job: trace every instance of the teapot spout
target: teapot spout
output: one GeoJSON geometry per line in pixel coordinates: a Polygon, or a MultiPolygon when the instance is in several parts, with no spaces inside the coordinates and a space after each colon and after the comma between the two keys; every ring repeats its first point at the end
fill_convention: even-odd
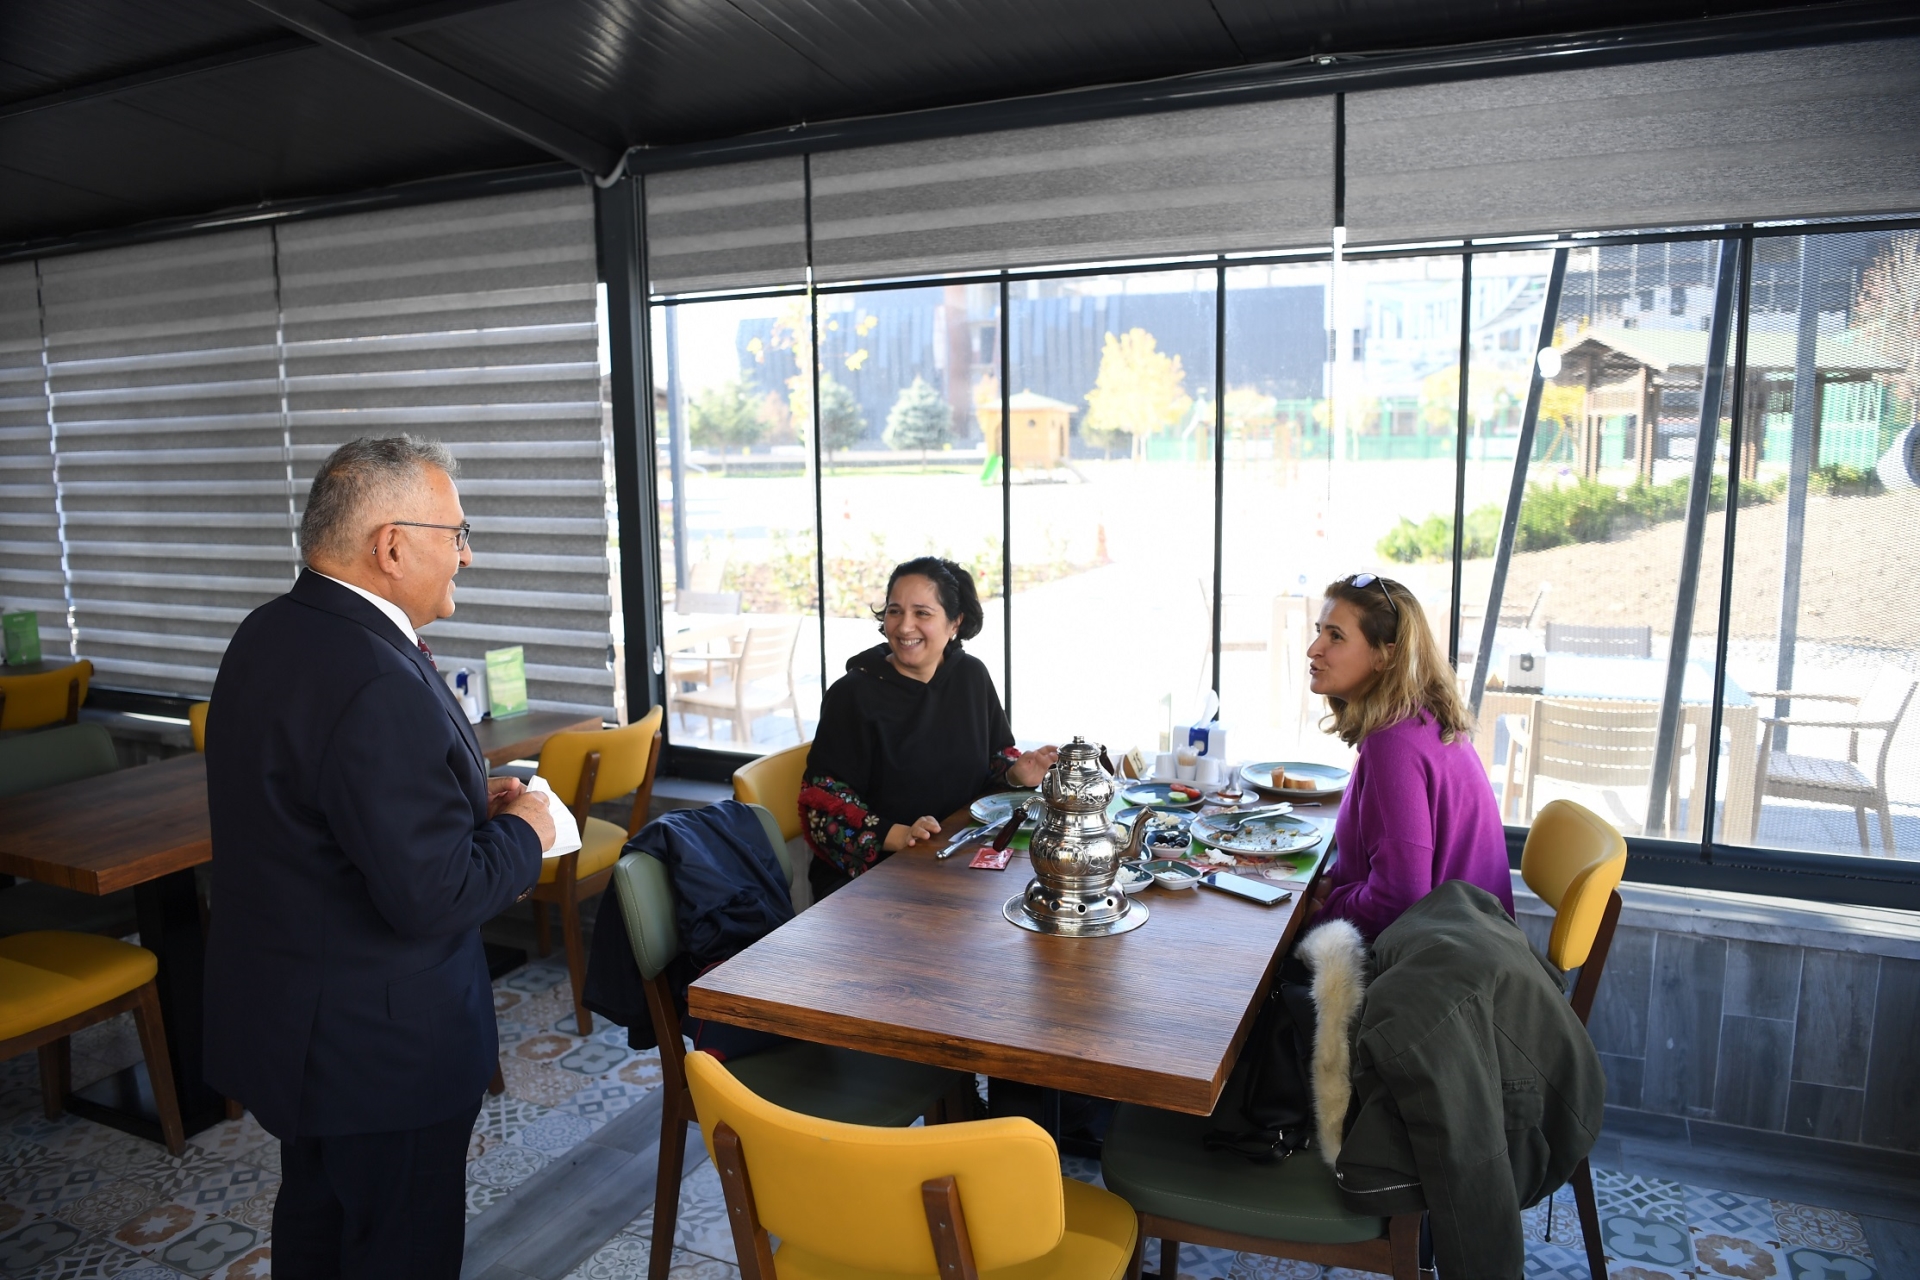
{"type": "Polygon", "coordinates": [[[1139,859],[1148,827],[1156,812],[1150,805],[1142,808],[1136,817],[1120,859],[1123,863],[1139,859]]]}

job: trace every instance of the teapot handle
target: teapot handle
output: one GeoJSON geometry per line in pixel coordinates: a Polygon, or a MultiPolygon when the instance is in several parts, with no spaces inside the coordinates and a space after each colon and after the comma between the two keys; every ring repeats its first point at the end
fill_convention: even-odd
{"type": "Polygon", "coordinates": [[[1097,760],[1104,771],[1111,777],[1117,777],[1118,773],[1111,760],[1104,744],[1099,744],[1097,760]]]}

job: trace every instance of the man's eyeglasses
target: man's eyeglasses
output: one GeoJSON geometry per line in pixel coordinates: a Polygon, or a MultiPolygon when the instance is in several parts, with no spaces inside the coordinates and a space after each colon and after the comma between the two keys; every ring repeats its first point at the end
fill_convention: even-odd
{"type": "Polygon", "coordinates": [[[1362,573],[1351,576],[1346,580],[1348,584],[1357,589],[1363,590],[1370,586],[1378,586],[1393,612],[1397,622],[1398,608],[1385,582],[1372,573],[1362,573]]]}
{"type": "Polygon", "coordinates": [[[471,522],[464,522],[459,525],[450,525],[403,521],[393,521],[389,524],[410,527],[419,527],[449,531],[454,533],[454,543],[457,550],[465,550],[470,546],[471,534],[471,522]]]}

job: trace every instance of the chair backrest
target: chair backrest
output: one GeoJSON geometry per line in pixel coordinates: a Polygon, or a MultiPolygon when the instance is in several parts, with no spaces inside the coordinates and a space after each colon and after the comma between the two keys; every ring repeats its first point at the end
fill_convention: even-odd
{"type": "Polygon", "coordinates": [[[732,778],[735,797],[745,803],[762,806],[777,819],[783,842],[802,835],[803,828],[799,810],[798,798],[804,779],[804,770],[811,746],[810,741],[760,757],[737,769],[732,778]]]}
{"type": "Polygon", "coordinates": [[[1652,626],[1592,626],[1562,623],[1549,620],[1546,625],[1545,647],[1547,651],[1585,655],[1649,658],[1652,654],[1652,626]]]}
{"type": "Polygon", "coordinates": [[[1649,784],[1658,735],[1659,711],[1657,707],[1540,698],[1533,701],[1530,719],[1531,749],[1528,754],[1529,776],[1545,776],[1604,788],[1641,787],[1649,784]]]}
{"type": "Polygon", "coordinates": [[[1554,800],[1540,809],[1533,819],[1522,856],[1522,876],[1529,888],[1557,912],[1546,957],[1562,971],[1586,965],[1610,899],[1623,876],[1628,851],[1620,831],[1587,809],[1568,800],[1554,800]]]}
{"type": "Polygon", "coordinates": [[[585,763],[590,753],[598,753],[598,765],[587,804],[599,803],[622,796],[649,784],[657,767],[655,743],[663,721],[663,709],[656,705],[641,719],[621,728],[555,734],[542,746],[537,773],[546,779],[564,804],[575,806],[585,763]]]}
{"type": "Polygon", "coordinates": [[[921,1188],[926,1181],[954,1177],[975,1261],[981,1272],[1014,1266],[1052,1252],[1065,1237],[1065,1209],[1057,1146],[1044,1130],[1025,1118],[1005,1118],[906,1128],[862,1126],[821,1119],[778,1107],[748,1090],[716,1058],[695,1051],[684,1062],[702,1132],[712,1155],[716,1131],[724,1124],[738,1136],[761,1226],[788,1246],[850,1270],[930,1276],[939,1274],[921,1188]]]}
{"type": "Polygon", "coordinates": [[[81,723],[0,740],[0,798],[20,794],[115,771],[120,766],[110,733],[100,724],[81,723]]]}
{"type": "Polygon", "coordinates": [[[612,878],[619,907],[641,977],[650,981],[661,975],[682,950],[675,919],[675,905],[670,877],[664,865],[647,853],[627,852],[617,860],[612,878]]]}
{"type": "Polygon", "coordinates": [[[1916,687],[1916,679],[1892,667],[1881,667],[1862,697],[1857,709],[1859,719],[1866,722],[1890,725],[1882,731],[1877,770],[1879,785],[1886,786],[1886,765],[1893,739],[1912,702],[1916,687]]]}
{"type": "Polygon", "coordinates": [[[189,705],[188,714],[194,748],[198,752],[204,752],[206,748],[206,729],[210,702],[199,702],[189,705]]]}
{"type": "Polygon", "coordinates": [[[777,677],[790,677],[791,659],[796,646],[799,628],[797,622],[784,622],[751,627],[747,632],[739,666],[736,687],[743,690],[761,680],[777,677]]]}
{"type": "Polygon", "coordinates": [[[94,665],[85,659],[50,671],[28,675],[0,675],[0,730],[21,730],[56,724],[77,722],[77,708],[86,700],[94,665]]]}
{"type": "Polygon", "coordinates": [[[696,614],[737,615],[742,611],[742,592],[682,590],[676,593],[674,612],[684,615],[696,614]]]}

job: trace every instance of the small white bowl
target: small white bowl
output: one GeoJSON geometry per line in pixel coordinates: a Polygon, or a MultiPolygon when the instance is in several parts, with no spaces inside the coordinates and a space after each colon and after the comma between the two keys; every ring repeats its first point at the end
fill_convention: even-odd
{"type": "Polygon", "coordinates": [[[1152,874],[1143,869],[1143,865],[1136,864],[1121,866],[1115,881],[1115,887],[1130,895],[1138,894],[1154,886],[1155,880],[1152,874]]]}
{"type": "Polygon", "coordinates": [[[1158,886],[1168,890],[1181,891],[1193,889],[1200,883],[1202,873],[1186,864],[1163,859],[1156,859],[1144,864],[1158,886]]]}

